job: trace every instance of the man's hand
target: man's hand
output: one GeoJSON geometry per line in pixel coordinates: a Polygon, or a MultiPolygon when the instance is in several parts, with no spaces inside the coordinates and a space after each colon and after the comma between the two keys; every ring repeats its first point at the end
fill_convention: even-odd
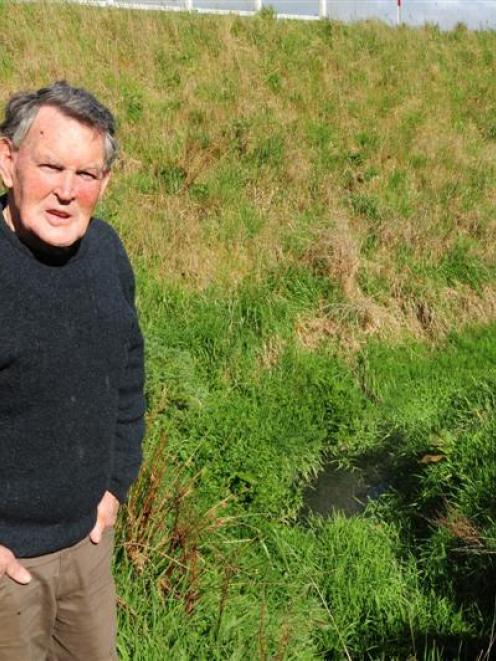
{"type": "Polygon", "coordinates": [[[31,575],[21,564],[15,557],[13,553],[7,548],[0,545],[0,578],[2,578],[5,574],[18,583],[22,584],[26,584],[30,582],[32,578],[31,575]]]}
{"type": "Polygon", "coordinates": [[[101,541],[103,532],[105,528],[113,526],[115,523],[119,506],[119,502],[112,493],[106,491],[97,507],[97,521],[89,536],[93,543],[97,544],[101,541]]]}

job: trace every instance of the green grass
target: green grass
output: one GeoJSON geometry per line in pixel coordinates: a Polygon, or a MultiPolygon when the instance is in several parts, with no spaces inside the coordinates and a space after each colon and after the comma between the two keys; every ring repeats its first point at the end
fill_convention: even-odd
{"type": "Polygon", "coordinates": [[[269,11],[250,19],[96,9],[52,4],[14,4],[0,3],[3,32],[0,53],[1,97],[60,78],[89,87],[116,110],[123,152],[100,213],[121,232],[136,269],[139,306],[147,351],[147,432],[144,469],[120,520],[114,564],[119,593],[119,652],[123,659],[150,661],[169,659],[489,659],[493,636],[495,560],[496,293],[494,212],[496,123],[495,33],[485,32],[391,29],[377,23],[354,24],[278,22],[269,11]],[[365,457],[385,458],[394,469],[393,488],[354,518],[299,519],[304,487],[327,458],[352,467],[365,457]]]}

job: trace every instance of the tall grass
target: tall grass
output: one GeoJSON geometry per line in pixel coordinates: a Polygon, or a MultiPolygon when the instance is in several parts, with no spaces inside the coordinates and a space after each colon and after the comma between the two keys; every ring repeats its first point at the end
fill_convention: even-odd
{"type": "Polygon", "coordinates": [[[115,565],[119,594],[119,652],[123,659],[490,659],[494,636],[494,529],[495,331],[496,294],[494,208],[496,136],[495,33],[441,32],[434,28],[392,30],[380,24],[282,23],[266,12],[252,19],[137,12],[66,5],[1,3],[0,95],[61,78],[89,87],[117,112],[123,153],[100,211],[122,234],[137,272],[139,309],[147,344],[148,431],[143,469],[119,521],[115,565]],[[364,455],[389,462],[397,473],[392,488],[356,518],[299,519],[303,488],[328,458],[353,467],[364,455]]]}

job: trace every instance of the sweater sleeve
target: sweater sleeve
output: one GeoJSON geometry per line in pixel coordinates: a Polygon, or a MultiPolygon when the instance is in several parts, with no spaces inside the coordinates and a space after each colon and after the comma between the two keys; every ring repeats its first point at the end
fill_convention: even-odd
{"type": "Polygon", "coordinates": [[[140,329],[135,304],[135,285],[133,272],[123,246],[118,239],[117,254],[120,278],[123,288],[125,297],[133,312],[133,322],[127,345],[127,363],[123,373],[118,395],[118,407],[115,436],[113,470],[108,489],[121,503],[125,501],[129,488],[137,476],[142,459],[141,446],[145,428],[144,423],[144,342],[140,329]]]}

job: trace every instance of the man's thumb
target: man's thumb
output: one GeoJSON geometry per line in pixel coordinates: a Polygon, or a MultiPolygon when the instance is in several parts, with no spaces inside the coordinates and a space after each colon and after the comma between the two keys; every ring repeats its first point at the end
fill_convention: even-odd
{"type": "Polygon", "coordinates": [[[28,584],[32,579],[31,575],[18,561],[14,559],[7,568],[6,572],[8,576],[18,583],[23,584],[28,584]]]}
{"type": "Polygon", "coordinates": [[[94,527],[89,536],[91,541],[95,544],[99,544],[102,538],[102,531],[101,526],[102,525],[97,522],[94,527]]]}

